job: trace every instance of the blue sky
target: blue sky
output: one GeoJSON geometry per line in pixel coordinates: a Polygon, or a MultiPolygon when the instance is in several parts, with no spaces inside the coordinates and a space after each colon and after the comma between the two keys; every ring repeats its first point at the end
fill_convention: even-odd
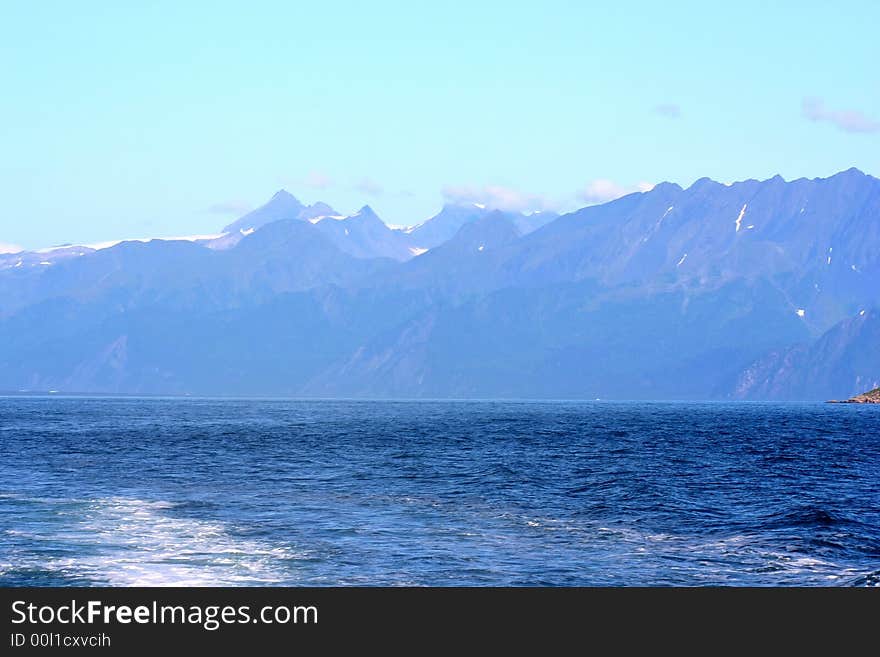
{"type": "Polygon", "coordinates": [[[574,208],[665,179],[686,185],[705,175],[724,182],[782,174],[785,178],[826,176],[853,166],[880,176],[880,3],[872,0],[845,2],[613,2],[292,2],[206,3],[16,2],[5,5],[0,30],[0,199],[0,242],[33,248],[58,243],[213,232],[283,186],[306,202],[324,200],[346,214],[367,202],[389,223],[412,224],[436,212],[445,200],[481,200],[510,208],[574,208]]]}

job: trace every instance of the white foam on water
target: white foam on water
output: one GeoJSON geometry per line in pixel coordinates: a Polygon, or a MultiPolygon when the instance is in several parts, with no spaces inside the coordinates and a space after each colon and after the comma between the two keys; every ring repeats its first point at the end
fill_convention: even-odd
{"type": "MultiPolygon", "coordinates": [[[[118,498],[109,498],[90,501],[76,510],[67,507],[69,500],[60,500],[64,516],[74,516],[72,523],[52,532],[40,532],[39,540],[54,543],[60,541],[74,549],[76,556],[39,559],[34,555],[33,563],[23,565],[17,558],[15,566],[27,565],[73,577],[102,581],[114,586],[203,586],[268,585],[291,580],[290,561],[302,556],[284,546],[274,546],[262,541],[233,536],[224,523],[176,516],[167,513],[177,505],[168,502],[118,498]]],[[[12,564],[0,564],[0,574],[12,564]]]]}
{"type": "MultiPolygon", "coordinates": [[[[627,552],[638,560],[649,554],[655,557],[678,562],[679,566],[670,566],[670,570],[689,571],[693,579],[717,584],[737,580],[742,572],[773,572],[771,578],[781,582],[793,583],[812,581],[819,577],[828,580],[852,579],[861,574],[857,569],[847,568],[840,564],[796,551],[788,552],[766,543],[761,535],[737,534],[707,537],[644,531],[624,526],[584,526],[567,528],[585,534],[583,549],[600,549],[603,544],[619,559],[627,552]],[[594,543],[589,536],[604,538],[604,543],[594,543]],[[708,570],[703,567],[710,564],[714,566],[708,570]]],[[[541,526],[548,530],[548,519],[541,519],[541,526]]],[[[596,560],[601,560],[600,554],[595,553],[596,560]]]]}

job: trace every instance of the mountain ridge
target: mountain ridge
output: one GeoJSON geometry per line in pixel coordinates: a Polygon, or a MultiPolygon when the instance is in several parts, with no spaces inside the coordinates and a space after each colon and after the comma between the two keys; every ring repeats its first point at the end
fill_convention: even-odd
{"type": "Polygon", "coordinates": [[[124,242],[96,250],[72,245],[53,251],[0,254],[0,389],[199,394],[274,394],[328,396],[453,397],[483,396],[605,398],[824,399],[849,396],[873,383],[880,366],[872,362],[880,299],[880,181],[854,168],[826,178],[747,180],[725,185],[702,177],[686,189],[672,182],[562,215],[533,216],[470,205],[448,205],[424,223],[402,230],[388,227],[368,205],[346,217],[321,202],[306,206],[282,189],[267,203],[226,226],[236,231],[209,240],[124,242]]]}

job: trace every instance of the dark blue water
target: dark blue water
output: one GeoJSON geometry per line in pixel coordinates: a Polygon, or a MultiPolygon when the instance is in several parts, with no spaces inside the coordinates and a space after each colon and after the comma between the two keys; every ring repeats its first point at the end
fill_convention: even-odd
{"type": "Polygon", "coordinates": [[[880,567],[880,406],[804,404],[489,402],[383,402],[34,398],[0,398],[0,585],[414,584],[419,585],[841,585],[878,583],[880,567]]]}

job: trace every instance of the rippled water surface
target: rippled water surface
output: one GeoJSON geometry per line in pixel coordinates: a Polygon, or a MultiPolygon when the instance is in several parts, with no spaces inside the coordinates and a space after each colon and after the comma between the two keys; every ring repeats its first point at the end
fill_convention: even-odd
{"type": "Polygon", "coordinates": [[[880,406],[809,404],[281,401],[0,397],[0,585],[249,585],[253,584],[580,585],[862,585],[880,582],[880,406]]]}

